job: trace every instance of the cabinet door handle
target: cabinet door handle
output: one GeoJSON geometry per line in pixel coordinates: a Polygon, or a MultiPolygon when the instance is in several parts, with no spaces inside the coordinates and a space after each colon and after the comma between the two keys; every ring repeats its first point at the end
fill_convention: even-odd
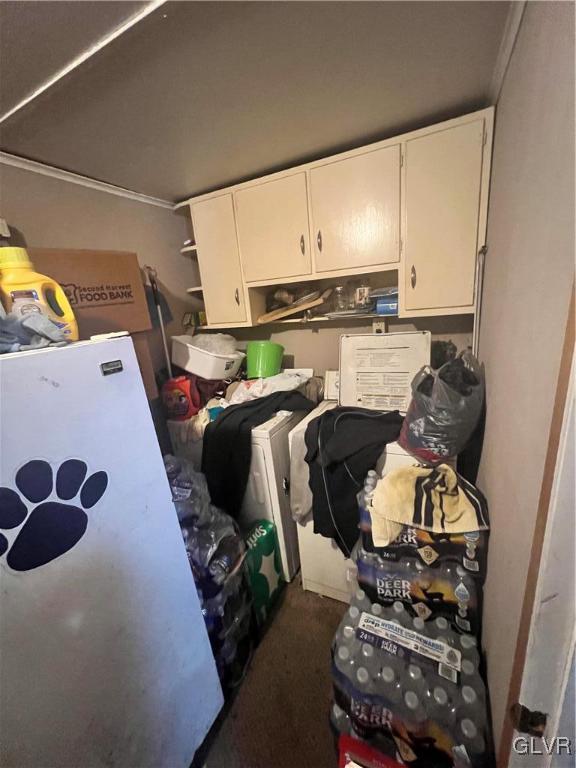
{"type": "Polygon", "coordinates": [[[411,269],[411,273],[410,280],[412,289],[414,289],[416,285],[417,279],[417,274],[414,265],[412,265],[411,269]]]}
{"type": "Polygon", "coordinates": [[[306,254],[305,253],[305,242],[304,235],[301,235],[300,242],[300,247],[302,255],[306,254]]]}
{"type": "Polygon", "coordinates": [[[234,295],[237,305],[240,305],[239,291],[237,287],[234,295]]]}
{"type": "Polygon", "coordinates": [[[318,230],[317,237],[317,241],[318,249],[321,253],[322,249],[322,237],[321,230],[318,230]]]}

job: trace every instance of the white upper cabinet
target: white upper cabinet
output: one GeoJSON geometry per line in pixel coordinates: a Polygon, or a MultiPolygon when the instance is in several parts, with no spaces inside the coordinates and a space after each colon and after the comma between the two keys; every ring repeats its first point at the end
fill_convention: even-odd
{"type": "Polygon", "coordinates": [[[239,245],[245,280],[249,282],[279,279],[310,274],[311,268],[306,180],[305,171],[241,189],[235,192],[239,245]]]}
{"type": "Polygon", "coordinates": [[[247,320],[246,304],[237,243],[233,203],[231,193],[191,204],[191,211],[206,313],[209,325],[228,323],[241,323],[247,320]]]}
{"type": "Polygon", "coordinates": [[[316,272],[321,272],[368,267],[399,262],[400,192],[400,145],[393,145],[312,168],[310,174],[313,243],[316,272]]]}
{"type": "Polygon", "coordinates": [[[404,312],[419,311],[441,314],[438,310],[449,309],[467,311],[474,303],[475,268],[477,253],[483,242],[479,242],[479,223],[481,216],[481,198],[486,206],[485,195],[481,197],[484,141],[484,119],[478,119],[411,139],[406,142],[405,158],[404,281],[404,312]]]}

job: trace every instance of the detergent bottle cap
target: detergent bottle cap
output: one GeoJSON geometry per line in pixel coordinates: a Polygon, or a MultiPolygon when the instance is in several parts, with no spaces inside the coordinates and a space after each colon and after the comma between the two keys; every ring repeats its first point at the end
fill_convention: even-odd
{"type": "Polygon", "coordinates": [[[16,268],[20,267],[27,268],[31,268],[32,264],[26,248],[9,246],[7,247],[0,247],[0,270],[4,270],[10,268],[16,268]]]}

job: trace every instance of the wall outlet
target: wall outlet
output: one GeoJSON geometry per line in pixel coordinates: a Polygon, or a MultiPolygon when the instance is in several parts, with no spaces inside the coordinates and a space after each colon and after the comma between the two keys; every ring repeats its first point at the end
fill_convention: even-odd
{"type": "Polygon", "coordinates": [[[386,333],[386,320],[372,320],[372,332],[375,334],[379,334],[386,333]]]}

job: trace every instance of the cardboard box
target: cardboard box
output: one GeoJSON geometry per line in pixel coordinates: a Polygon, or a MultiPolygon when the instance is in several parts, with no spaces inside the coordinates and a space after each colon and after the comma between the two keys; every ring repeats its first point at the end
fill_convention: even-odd
{"type": "Polygon", "coordinates": [[[61,285],[69,300],[77,320],[81,339],[89,339],[91,335],[115,331],[139,332],[148,330],[152,328],[140,267],[135,253],[116,251],[68,250],[62,249],[28,249],[36,271],[51,277],[61,285]]]}
{"type": "Polygon", "coordinates": [[[89,339],[92,335],[117,331],[127,331],[131,334],[148,399],[153,400],[159,397],[149,345],[149,336],[146,332],[152,328],[141,271],[136,254],[128,252],[32,248],[28,250],[36,271],[51,277],[61,285],[70,302],[78,324],[80,339],[89,339]]]}
{"type": "Polygon", "coordinates": [[[147,396],[149,400],[154,400],[158,398],[159,394],[156,382],[155,373],[151,354],[149,346],[149,334],[145,332],[139,332],[131,334],[144,385],[147,396]]]}

